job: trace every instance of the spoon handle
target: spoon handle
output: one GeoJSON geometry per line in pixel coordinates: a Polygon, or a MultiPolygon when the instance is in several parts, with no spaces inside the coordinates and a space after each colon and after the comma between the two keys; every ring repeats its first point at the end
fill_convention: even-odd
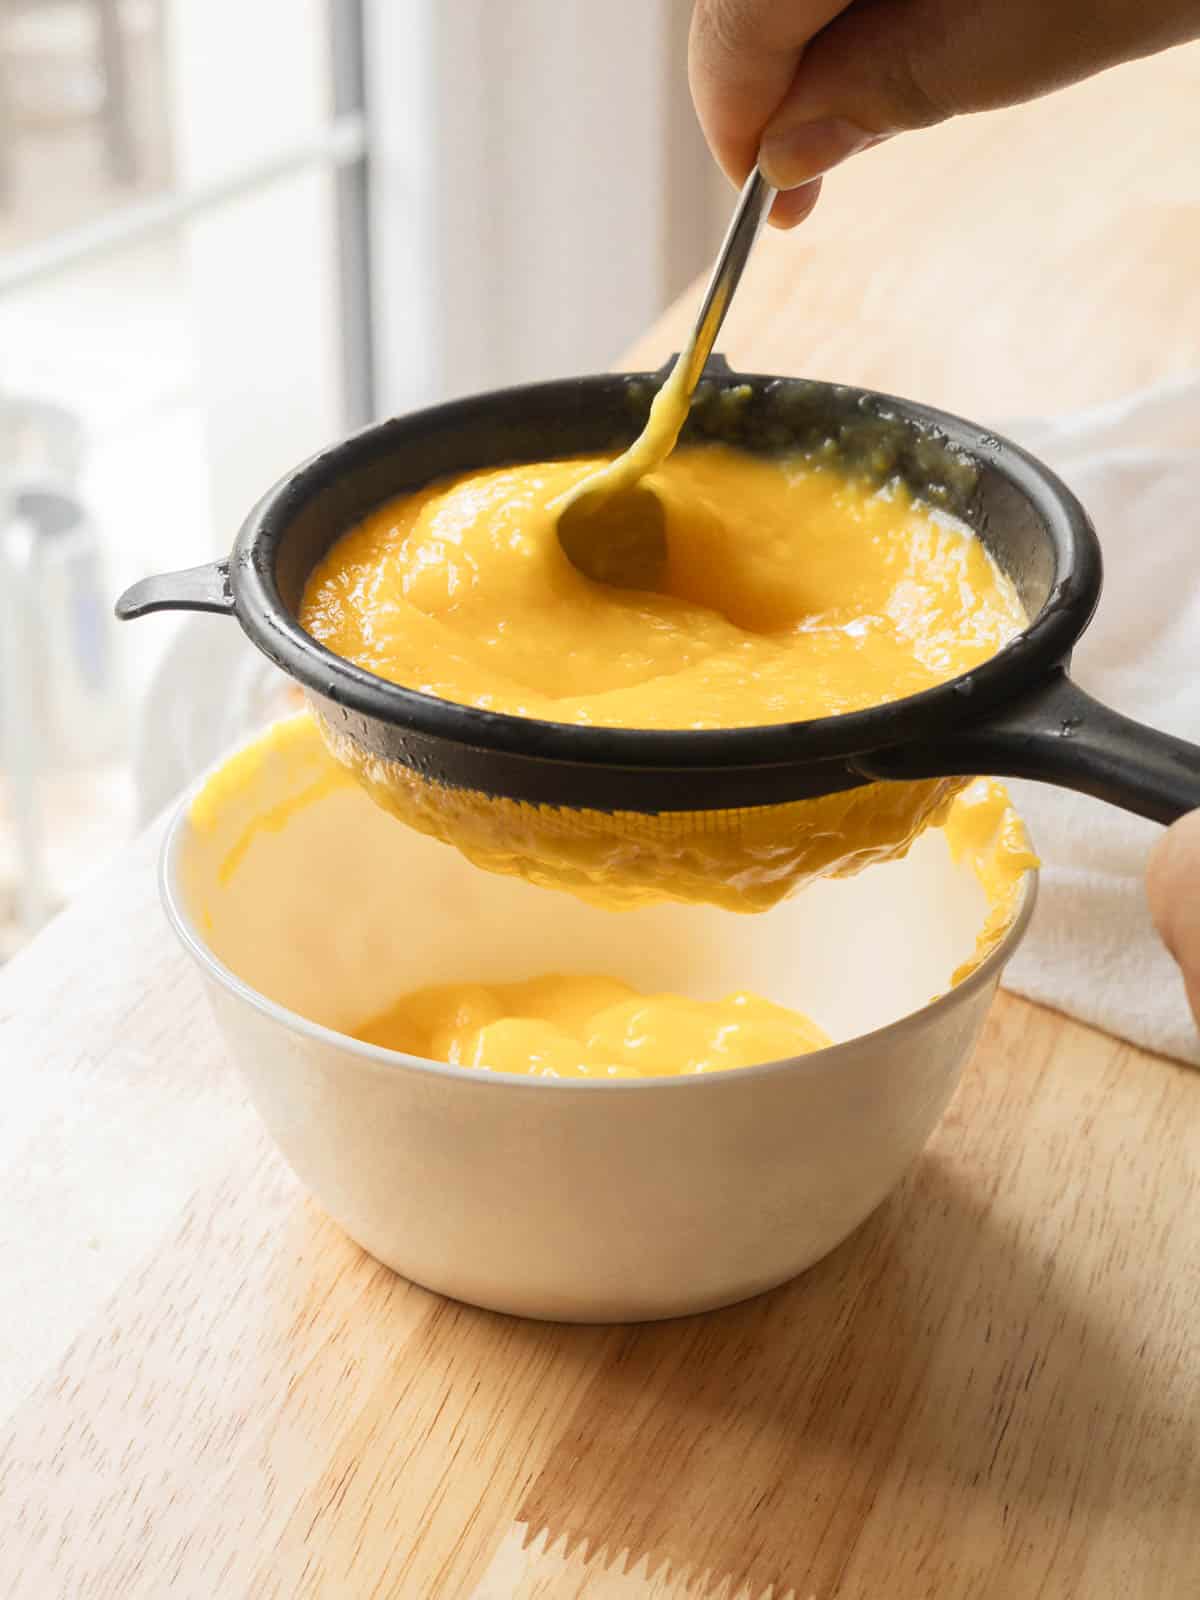
{"type": "Polygon", "coordinates": [[[743,187],[704,296],[685,355],[687,362],[686,393],[690,395],[697,383],[713,348],[754,243],[777,193],[755,166],[743,187]]]}

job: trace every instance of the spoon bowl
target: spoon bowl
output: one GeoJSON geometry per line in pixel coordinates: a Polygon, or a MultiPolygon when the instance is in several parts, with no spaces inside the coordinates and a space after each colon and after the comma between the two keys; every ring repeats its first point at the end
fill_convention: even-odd
{"type": "Polygon", "coordinates": [[[576,485],[559,505],[557,534],[566,556],[586,577],[620,588],[655,589],[666,562],[665,523],[660,502],[643,480],[669,456],[687,420],[691,402],[775,192],[755,167],[744,184],[688,341],[656,397],[643,432],[623,454],[576,485]]]}
{"type": "Polygon", "coordinates": [[[667,561],[666,519],[662,502],[653,489],[643,481],[610,497],[583,496],[569,504],[560,515],[557,527],[559,541],[570,562],[590,580],[615,587],[649,591],[659,589],[667,561]]]}

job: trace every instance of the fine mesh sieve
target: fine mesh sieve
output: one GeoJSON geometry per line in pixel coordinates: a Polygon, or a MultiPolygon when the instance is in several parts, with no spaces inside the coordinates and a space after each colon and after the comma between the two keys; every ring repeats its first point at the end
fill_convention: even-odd
{"type": "Polygon", "coordinates": [[[991,660],[923,693],[858,712],[797,723],[726,730],[638,730],[551,723],[454,704],[386,682],[329,652],[302,629],[296,619],[307,577],[335,540],[380,503],[439,478],[488,466],[621,449],[638,430],[664,373],[584,378],[489,393],[384,422],[316,456],[283,479],[252,511],[227,562],[143,580],[120,598],[120,617],[173,608],[233,613],[253,643],[302,685],[330,745],[388,807],[413,825],[447,838],[482,865],[516,868],[539,881],[583,891],[593,882],[634,902],[650,892],[716,899],[744,910],[767,906],[794,883],[828,870],[860,812],[872,814],[861,851],[842,863],[851,869],[901,849],[922,828],[941,819],[957,790],[975,773],[1038,779],[1076,789],[1164,823],[1200,804],[1200,748],[1129,720],[1085,695],[1066,675],[1071,651],[1097,604],[1102,576],[1098,542],[1083,507],[1050,471],[1018,448],[970,422],[875,392],[797,379],[736,375],[717,357],[699,389],[682,443],[717,440],[760,455],[829,446],[847,470],[879,484],[899,476],[929,503],[958,517],[979,536],[1020,594],[1030,624],[991,660]]]}

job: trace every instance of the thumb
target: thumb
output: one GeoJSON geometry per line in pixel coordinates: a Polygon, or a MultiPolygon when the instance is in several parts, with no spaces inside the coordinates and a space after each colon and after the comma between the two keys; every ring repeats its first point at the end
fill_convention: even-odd
{"type": "Polygon", "coordinates": [[[1181,967],[1191,1007],[1200,1024],[1200,810],[1180,820],[1163,835],[1152,852],[1147,875],[1147,891],[1152,915],[1164,942],[1181,967]]]}

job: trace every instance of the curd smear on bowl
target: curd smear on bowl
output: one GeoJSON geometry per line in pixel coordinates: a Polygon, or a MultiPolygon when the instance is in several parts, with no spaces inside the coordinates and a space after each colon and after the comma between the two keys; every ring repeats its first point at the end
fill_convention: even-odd
{"type": "MultiPolygon", "coordinates": [[[[444,980],[413,989],[396,982],[386,1004],[336,1018],[340,1030],[371,1045],[461,1067],[547,1078],[606,1079],[706,1074],[803,1056],[831,1044],[830,1034],[803,1012],[746,989],[700,997],[659,990],[644,994],[632,981],[603,972],[570,970],[571,940],[567,936],[558,952],[559,972],[534,971],[516,981],[492,982],[446,954],[444,980]]],[[[192,800],[189,817],[197,835],[221,838],[221,856],[212,874],[219,889],[232,885],[258,840],[283,831],[332,796],[356,786],[350,773],[326,752],[311,716],[303,713],[274,724],[217,770],[192,800]],[[264,772],[277,769],[286,798],[263,806],[264,772]]],[[[947,977],[947,988],[962,982],[999,945],[1019,908],[1026,872],[1037,865],[1022,824],[1000,784],[978,779],[953,799],[943,829],[950,854],[974,875],[987,902],[973,952],[947,977]]],[[[342,903],[326,892],[315,915],[352,936],[357,912],[353,892],[342,903]]],[[[526,889],[552,926],[560,897],[526,889]]],[[[423,903],[397,905],[397,919],[420,930],[423,903]]],[[[201,923],[211,923],[216,907],[209,889],[207,907],[198,907],[201,923]]],[[[387,993],[386,973],[371,973],[371,992],[387,993]]],[[[299,942],[314,938],[321,930],[297,927],[292,934],[299,942]]],[[[626,912],[606,912],[619,933],[626,912]]],[[[857,951],[846,948],[847,970],[856,970],[857,951]]],[[[928,908],[914,906],[914,925],[927,916],[928,908]]],[[[730,930],[747,919],[730,917],[730,930]]]]}

